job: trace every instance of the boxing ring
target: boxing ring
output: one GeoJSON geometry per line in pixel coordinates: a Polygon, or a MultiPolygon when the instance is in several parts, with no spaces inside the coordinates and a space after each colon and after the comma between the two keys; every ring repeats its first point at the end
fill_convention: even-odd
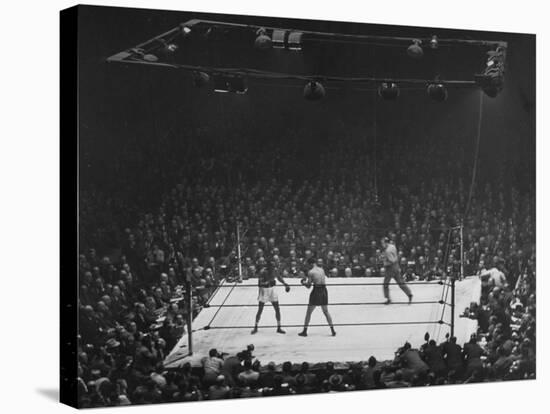
{"type": "Polygon", "coordinates": [[[316,363],[329,361],[348,362],[367,360],[373,354],[378,360],[393,359],[395,351],[408,340],[415,348],[421,345],[426,332],[438,342],[445,340],[445,335],[451,332],[451,323],[454,323],[454,335],[459,343],[466,342],[477,327],[477,321],[458,317],[471,302],[479,302],[481,291],[480,281],[477,276],[454,282],[454,322],[451,313],[452,284],[448,281],[414,282],[408,284],[414,296],[412,304],[408,305],[408,299],[395,283],[390,283],[390,296],[393,302],[389,305],[383,305],[382,278],[326,278],[329,297],[329,309],[338,335],[333,337],[319,306],[313,313],[307,337],[297,336],[303,326],[310,290],[303,287],[297,279],[286,279],[292,288],[287,294],[281,284],[276,286],[281,308],[281,323],[287,334],[276,333],[275,311],[270,304],[266,304],[260,323],[258,333],[251,335],[257,309],[257,279],[245,280],[241,283],[222,282],[208,302],[193,321],[193,356],[189,357],[188,338],[185,334],[164,361],[166,368],[175,368],[190,360],[207,355],[212,347],[219,351],[234,354],[246,348],[247,344],[255,344],[254,356],[265,364],[271,360],[277,364],[287,361],[316,363]]]}

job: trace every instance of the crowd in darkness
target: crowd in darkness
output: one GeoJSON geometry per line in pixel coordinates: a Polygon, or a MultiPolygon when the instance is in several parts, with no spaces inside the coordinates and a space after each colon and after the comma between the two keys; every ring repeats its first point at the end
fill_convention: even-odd
{"type": "MultiPolygon", "coordinates": [[[[440,145],[401,144],[380,146],[376,152],[359,150],[353,139],[330,141],[313,155],[305,148],[267,144],[243,151],[237,147],[216,147],[204,132],[193,133],[203,141],[180,166],[174,159],[183,156],[172,149],[158,157],[159,171],[166,167],[173,186],[162,190],[151,207],[143,207],[117,192],[107,195],[89,185],[80,193],[81,243],[79,278],[79,405],[100,406],[372,389],[533,378],[535,374],[536,309],[534,189],[502,177],[479,179],[470,198],[470,165],[463,149],[440,145]],[[461,276],[461,250],[465,275],[482,278],[483,289],[480,304],[465,310],[465,317],[478,319],[479,330],[467,344],[458,344],[455,337],[439,343],[421,333],[416,344],[405,343],[392,361],[377,361],[375,356],[342,369],[336,360],[313,368],[298,360],[279,366],[255,359],[251,348],[232,356],[213,349],[200,367],[187,364],[176,370],[166,370],[161,362],[186,331],[186,318],[196,315],[222,278],[254,278],[259,267],[271,262],[286,277],[302,277],[308,257],[322,258],[328,277],[372,277],[384,274],[380,257],[380,236],[388,236],[398,247],[401,268],[409,281],[461,276]],[[236,227],[240,232],[243,273],[238,274],[236,227]],[[185,281],[192,281],[192,304],[184,302],[185,281]],[[459,225],[463,224],[462,240],[459,225]]],[[[141,184],[122,180],[120,188],[141,184]]]]}

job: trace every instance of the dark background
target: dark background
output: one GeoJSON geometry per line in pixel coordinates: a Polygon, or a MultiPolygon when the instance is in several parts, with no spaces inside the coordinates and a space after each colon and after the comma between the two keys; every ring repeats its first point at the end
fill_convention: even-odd
{"type": "MultiPolygon", "coordinates": [[[[374,115],[376,111],[378,145],[402,145],[421,144],[427,140],[448,141],[451,148],[459,146],[474,159],[479,103],[479,89],[449,90],[449,99],[442,104],[431,101],[423,88],[402,91],[398,101],[388,102],[375,98],[375,92],[364,88],[327,86],[327,96],[320,102],[308,102],[302,98],[303,82],[250,80],[247,95],[219,94],[193,87],[189,73],[176,70],[106,63],[107,57],[136,45],[191,19],[209,19],[288,28],[346,33],[428,37],[435,33],[440,37],[508,41],[505,88],[496,99],[484,97],[483,117],[479,163],[481,177],[505,173],[523,189],[535,184],[535,35],[468,31],[240,16],[84,6],[79,8],[79,120],[80,180],[81,190],[94,185],[106,192],[118,191],[113,176],[118,175],[139,176],[139,167],[119,163],[129,148],[145,157],[156,147],[178,140],[183,159],[193,153],[194,141],[185,131],[204,128],[214,131],[226,145],[241,145],[252,150],[270,141],[303,148],[304,157],[315,157],[316,148],[321,148],[326,139],[344,138],[351,131],[363,133],[371,150],[374,115]],[[289,130],[309,131],[303,136],[287,138],[289,130]]],[[[297,73],[319,73],[335,75],[355,75],[384,70],[399,74],[410,73],[426,77],[435,76],[435,69],[447,79],[473,79],[473,74],[484,69],[483,53],[472,54],[470,58],[458,50],[440,49],[436,58],[429,49],[422,64],[407,58],[403,49],[397,70],[382,53],[372,54],[357,46],[333,45],[312,48],[303,54],[273,49],[260,55],[249,43],[230,48],[222,44],[210,50],[210,58],[225,66],[256,63],[258,67],[275,68],[297,73]]],[[[160,194],[172,185],[168,180],[148,189],[148,195],[160,194]]],[[[138,203],[154,204],[154,198],[140,197],[138,203]]],[[[386,52],[395,55],[396,49],[386,52]]]]}

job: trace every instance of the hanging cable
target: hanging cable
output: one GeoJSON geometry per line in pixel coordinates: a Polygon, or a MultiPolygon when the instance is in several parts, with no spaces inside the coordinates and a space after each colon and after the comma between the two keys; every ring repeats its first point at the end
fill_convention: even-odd
{"type": "Polygon", "coordinates": [[[472,198],[476,179],[480,140],[481,134],[482,119],[483,111],[483,92],[479,90],[479,111],[477,133],[476,145],[472,176],[468,199],[466,207],[464,214],[464,219],[466,219],[469,213],[472,198]]]}
{"type": "Polygon", "coordinates": [[[374,146],[374,185],[375,201],[378,205],[379,199],[378,191],[377,172],[377,93],[375,90],[374,95],[374,117],[373,124],[374,146]]]}
{"type": "MultiPolygon", "coordinates": [[[[375,88],[374,95],[373,122],[373,128],[374,150],[373,152],[374,156],[374,163],[373,161],[374,167],[374,191],[375,203],[378,204],[379,202],[378,190],[377,173],[377,110],[378,92],[375,88]]],[[[375,51],[373,48],[372,53],[373,62],[376,58],[375,51]]]]}

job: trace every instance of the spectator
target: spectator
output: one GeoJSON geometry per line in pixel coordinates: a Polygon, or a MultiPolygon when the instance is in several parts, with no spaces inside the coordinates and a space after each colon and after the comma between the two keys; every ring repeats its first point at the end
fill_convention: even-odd
{"type": "Polygon", "coordinates": [[[252,362],[249,358],[244,361],[244,370],[238,374],[238,379],[240,383],[246,386],[255,386],[259,380],[260,374],[256,371],[252,369],[252,362]]]}
{"type": "MultiPolygon", "coordinates": [[[[204,371],[204,381],[207,385],[208,383],[212,384],[218,380],[223,368],[224,362],[219,356],[217,349],[211,349],[208,356],[202,359],[202,364],[204,371]]],[[[225,383],[225,376],[222,381],[225,383]]]]}
{"type": "Polygon", "coordinates": [[[423,358],[426,362],[429,367],[430,371],[435,374],[436,377],[441,377],[445,376],[447,372],[447,367],[443,355],[441,347],[437,345],[435,340],[431,339],[428,344],[423,351],[423,358]]]}
{"type": "Polygon", "coordinates": [[[423,361],[418,350],[412,348],[410,343],[406,342],[397,356],[394,362],[401,367],[400,373],[402,378],[409,380],[414,376],[425,376],[429,369],[428,365],[423,361]]]}
{"type": "Polygon", "coordinates": [[[215,379],[214,384],[211,385],[208,390],[208,398],[211,400],[215,400],[229,398],[230,394],[230,387],[225,384],[225,377],[222,375],[218,375],[215,379]]]}
{"type": "Polygon", "coordinates": [[[481,372],[483,365],[481,358],[485,355],[485,352],[477,342],[478,341],[474,333],[471,337],[469,342],[464,345],[463,349],[463,353],[466,366],[466,377],[472,376],[476,372],[481,372]]]}
{"type": "Polygon", "coordinates": [[[456,343],[456,337],[451,337],[448,341],[443,343],[441,347],[443,356],[449,373],[452,372],[456,376],[460,376],[463,371],[463,361],[462,350],[460,346],[456,343]]]}

